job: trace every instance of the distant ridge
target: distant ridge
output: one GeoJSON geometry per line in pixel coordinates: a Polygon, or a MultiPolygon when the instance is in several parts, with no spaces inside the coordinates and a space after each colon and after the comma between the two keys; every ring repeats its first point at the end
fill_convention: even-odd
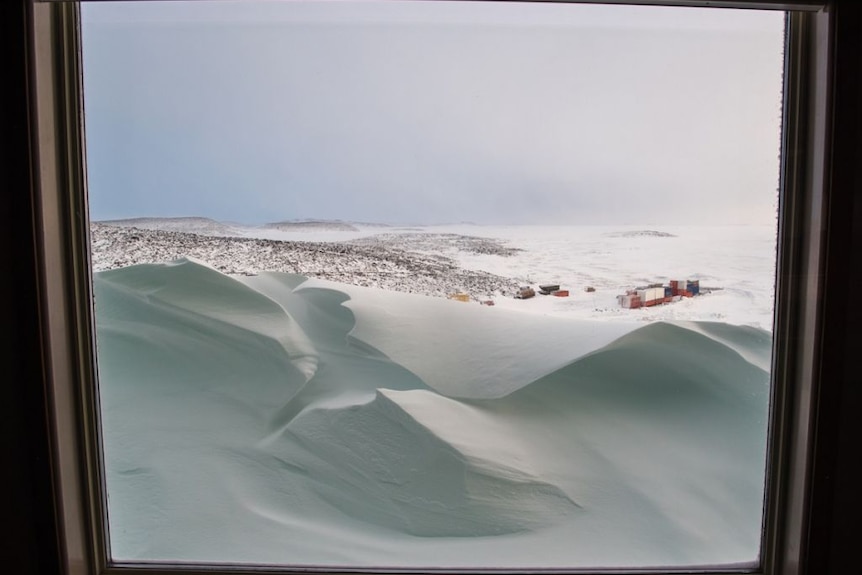
{"type": "Polygon", "coordinates": [[[288,220],[279,222],[265,223],[262,227],[268,229],[275,229],[281,231],[318,231],[322,230],[331,231],[347,231],[354,232],[359,230],[356,226],[350,223],[338,220],[288,220]]]}
{"type": "Polygon", "coordinates": [[[237,235],[235,228],[213,219],[204,217],[141,217],[135,218],[96,221],[101,224],[114,227],[133,228],[190,233],[211,236],[233,236],[237,235]]]}
{"type": "Polygon", "coordinates": [[[606,234],[607,237],[635,238],[640,237],[665,237],[663,238],[677,237],[676,235],[671,233],[653,230],[633,230],[629,231],[613,232],[606,234]]]}
{"type": "Polygon", "coordinates": [[[287,232],[308,231],[358,232],[360,228],[387,228],[392,227],[388,224],[368,222],[346,222],[342,220],[322,220],[310,219],[308,220],[288,220],[267,223],[260,226],[265,229],[276,230],[287,232]]]}

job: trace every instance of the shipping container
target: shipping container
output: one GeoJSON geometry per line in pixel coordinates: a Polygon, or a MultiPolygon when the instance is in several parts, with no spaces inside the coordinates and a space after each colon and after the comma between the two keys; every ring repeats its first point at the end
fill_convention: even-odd
{"type": "Polygon", "coordinates": [[[669,280],[667,285],[655,283],[626,290],[625,295],[617,296],[618,302],[621,307],[632,309],[640,307],[651,307],[657,305],[680,301],[684,297],[692,297],[700,294],[699,280],[669,280]]]}
{"type": "Polygon", "coordinates": [[[535,296],[535,291],[531,287],[527,286],[523,286],[518,291],[515,296],[516,299],[527,299],[531,298],[535,296]]]}
{"type": "Polygon", "coordinates": [[[637,295],[628,294],[616,296],[620,306],[624,308],[631,309],[637,308],[641,307],[642,301],[637,295]]]}
{"type": "Polygon", "coordinates": [[[551,295],[559,297],[568,297],[569,295],[569,291],[567,290],[556,290],[551,292],[551,295]]]}

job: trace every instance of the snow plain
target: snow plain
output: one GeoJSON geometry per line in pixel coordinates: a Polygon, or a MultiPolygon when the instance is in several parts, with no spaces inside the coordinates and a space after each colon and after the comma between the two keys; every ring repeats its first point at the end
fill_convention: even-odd
{"type": "Polygon", "coordinates": [[[229,274],[254,274],[264,271],[282,271],[369,287],[444,297],[456,292],[469,294],[473,301],[493,300],[496,305],[534,314],[620,321],[717,321],[772,330],[776,248],[776,229],[770,226],[497,226],[463,224],[432,226],[386,226],[367,224],[297,225],[291,230],[287,225],[250,227],[196,218],[149,218],[128,220],[93,225],[94,270],[98,271],[140,263],[155,263],[192,255],[229,274]],[[634,287],[673,279],[700,280],[701,287],[718,289],[702,297],[648,309],[626,310],[619,308],[615,297],[634,287]],[[536,297],[530,300],[512,299],[518,285],[537,285],[557,282],[572,294],[567,298],[536,297]],[[189,221],[191,234],[175,234],[189,221]],[[589,285],[597,291],[584,292],[589,285]]]}
{"type": "Polygon", "coordinates": [[[768,410],[774,232],[757,228],[566,228],[458,226],[428,228],[238,229],[222,238],[165,231],[155,226],[148,230],[95,226],[92,241],[98,350],[111,550],[115,559],[283,564],[321,567],[550,569],[584,567],[752,566],[759,554],[768,410]],[[621,310],[614,299],[625,288],[672,278],[700,279],[702,286],[720,288],[704,296],[646,310],[621,310]],[[508,289],[523,283],[560,283],[572,296],[515,300],[508,289]],[[388,275],[346,283],[353,266],[373,267],[379,262],[394,262],[388,275]],[[470,294],[469,303],[446,299],[451,289],[470,294]],[[433,275],[420,271],[426,261],[441,266],[433,275]]]}

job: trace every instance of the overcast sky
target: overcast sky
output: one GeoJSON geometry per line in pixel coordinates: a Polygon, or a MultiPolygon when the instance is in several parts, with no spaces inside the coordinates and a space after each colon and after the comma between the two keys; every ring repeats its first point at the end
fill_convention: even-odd
{"type": "Polygon", "coordinates": [[[774,12],[483,2],[291,2],[82,4],[87,152],[91,217],[96,220],[140,216],[201,216],[250,224],[289,219],[319,218],[396,223],[442,223],[447,222],[589,224],[769,224],[774,222],[777,196],[783,50],[783,13],[774,12]]]}

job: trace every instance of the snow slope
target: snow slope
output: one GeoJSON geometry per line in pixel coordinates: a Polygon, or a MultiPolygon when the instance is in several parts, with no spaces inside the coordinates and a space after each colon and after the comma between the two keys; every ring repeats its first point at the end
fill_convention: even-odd
{"type": "Polygon", "coordinates": [[[656,566],[751,565],[758,555],[763,491],[769,376],[762,362],[770,337],[766,331],[720,324],[616,323],[608,327],[577,319],[548,317],[410,294],[395,294],[281,273],[235,278],[188,258],[167,264],[133,266],[95,274],[97,335],[111,549],[115,559],[286,563],[297,566],[546,568],[656,566]]]}

